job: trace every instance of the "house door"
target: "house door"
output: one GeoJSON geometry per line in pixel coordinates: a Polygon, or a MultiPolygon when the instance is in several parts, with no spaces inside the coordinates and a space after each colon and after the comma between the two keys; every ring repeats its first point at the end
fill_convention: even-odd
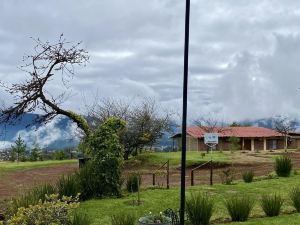
{"type": "Polygon", "coordinates": [[[251,139],[245,139],[244,142],[244,150],[251,150],[251,139]]]}
{"type": "Polygon", "coordinates": [[[271,143],[271,149],[274,149],[272,150],[277,149],[277,140],[272,140],[271,143]]]}

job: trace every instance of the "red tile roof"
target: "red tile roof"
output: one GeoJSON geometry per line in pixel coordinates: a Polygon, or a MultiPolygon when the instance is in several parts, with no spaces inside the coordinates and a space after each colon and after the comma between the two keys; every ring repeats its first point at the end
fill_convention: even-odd
{"type": "MultiPolygon", "coordinates": [[[[217,128],[212,132],[219,133],[219,137],[233,137],[231,136],[240,137],[279,137],[283,135],[274,130],[266,128],[258,127],[225,127],[223,128],[217,128]]],[[[187,134],[188,134],[196,138],[200,138],[204,136],[205,131],[199,127],[188,127],[187,130],[187,134]]]]}

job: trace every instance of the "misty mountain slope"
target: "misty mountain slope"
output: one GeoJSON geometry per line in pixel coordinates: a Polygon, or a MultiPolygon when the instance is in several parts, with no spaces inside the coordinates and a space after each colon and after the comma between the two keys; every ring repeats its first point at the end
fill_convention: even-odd
{"type": "MultiPolygon", "coordinates": [[[[41,148],[54,149],[58,149],[77,146],[79,142],[79,139],[77,133],[77,127],[72,121],[65,117],[57,117],[45,125],[43,124],[35,124],[31,127],[27,127],[27,125],[32,124],[35,118],[39,116],[38,114],[26,114],[13,125],[4,124],[0,124],[0,149],[9,148],[13,143],[19,134],[25,140],[26,144],[30,147],[37,143],[41,148]]],[[[262,118],[264,119],[250,120],[245,120],[239,122],[242,124],[250,124],[253,126],[272,128],[272,118],[262,118]]],[[[174,133],[181,132],[180,128],[176,128],[170,133],[165,133],[161,139],[157,142],[156,146],[172,146],[173,142],[170,138],[174,133]]],[[[299,130],[300,124],[299,120],[294,120],[296,124],[298,130],[299,130]]]]}
{"type": "Polygon", "coordinates": [[[25,114],[20,120],[16,121],[14,125],[4,124],[0,125],[1,132],[0,141],[0,149],[10,147],[19,134],[25,141],[27,146],[31,147],[36,143],[42,148],[52,149],[56,149],[76,146],[79,142],[76,132],[76,125],[66,117],[57,117],[48,123],[46,124],[33,124],[34,119],[40,115],[34,114],[25,114]],[[32,126],[26,127],[31,124],[32,126]]]}

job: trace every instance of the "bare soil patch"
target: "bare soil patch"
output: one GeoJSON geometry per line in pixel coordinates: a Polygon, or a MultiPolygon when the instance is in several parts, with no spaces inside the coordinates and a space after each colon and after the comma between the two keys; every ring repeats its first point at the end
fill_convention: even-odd
{"type": "MultiPolygon", "coordinates": [[[[9,173],[0,177],[0,200],[7,199],[21,194],[35,186],[46,183],[54,183],[61,176],[75,172],[78,168],[78,164],[68,164],[64,165],[57,165],[41,168],[31,169],[9,173]]],[[[244,155],[242,154],[234,160],[233,166],[236,173],[235,179],[241,179],[242,172],[249,170],[253,170],[256,176],[260,176],[267,175],[273,171],[274,162],[270,157],[260,153],[256,154],[247,153],[244,155]]],[[[142,187],[152,187],[152,175],[156,168],[152,166],[148,168],[143,168],[137,172],[134,168],[129,169],[127,168],[124,172],[125,178],[129,173],[138,172],[142,174],[142,187]]],[[[194,185],[209,184],[210,171],[209,166],[207,166],[198,170],[194,174],[194,185]]],[[[213,173],[213,183],[221,183],[220,175],[224,169],[225,170],[231,167],[231,164],[225,163],[216,164],[213,173]]],[[[175,168],[170,168],[170,186],[180,186],[180,167],[175,168]]],[[[296,152],[290,154],[294,165],[294,169],[300,170],[300,153],[296,152]]],[[[156,176],[156,184],[162,187],[166,186],[166,174],[163,172],[156,176]]],[[[190,177],[192,166],[186,169],[186,185],[189,186],[191,182],[190,177]]]]}
{"type": "MultiPolygon", "coordinates": [[[[235,179],[242,179],[242,173],[247,170],[251,170],[254,171],[255,176],[265,176],[269,174],[274,171],[274,160],[270,159],[270,157],[259,153],[258,154],[252,153],[254,154],[249,154],[245,157],[235,159],[233,166],[235,173],[235,179]]],[[[209,184],[210,180],[210,171],[209,166],[205,166],[205,167],[195,171],[194,174],[194,185],[209,184]]],[[[231,168],[231,164],[222,163],[218,166],[215,165],[213,172],[213,183],[221,183],[221,175],[225,169],[231,168]]],[[[170,168],[170,186],[180,186],[180,168],[170,168]]],[[[146,172],[143,169],[142,173],[142,185],[145,187],[152,186],[153,178],[153,172],[156,170],[152,168],[153,169],[146,172]]],[[[293,161],[294,169],[299,170],[300,168],[300,152],[289,153],[289,154],[293,161]]],[[[156,185],[162,187],[166,187],[166,175],[163,170],[156,177],[156,185]]],[[[186,185],[190,187],[191,181],[191,168],[186,168],[186,185]]],[[[278,153],[277,153],[271,155],[279,155],[278,153]]]]}
{"type": "Polygon", "coordinates": [[[0,181],[0,200],[7,199],[23,193],[35,186],[46,183],[53,183],[61,176],[65,174],[69,174],[75,172],[78,168],[78,164],[67,164],[65,165],[60,165],[50,166],[45,168],[41,168],[31,169],[21,171],[11,172],[5,175],[1,176],[0,181]]]}

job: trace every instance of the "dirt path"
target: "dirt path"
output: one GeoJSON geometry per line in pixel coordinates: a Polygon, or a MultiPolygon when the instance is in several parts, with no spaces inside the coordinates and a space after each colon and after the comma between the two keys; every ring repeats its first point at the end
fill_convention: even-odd
{"type": "Polygon", "coordinates": [[[8,199],[24,192],[35,186],[46,183],[54,183],[58,178],[64,174],[68,174],[73,172],[77,170],[78,166],[77,164],[67,164],[65,165],[57,165],[44,168],[32,169],[8,173],[0,178],[0,199],[8,199]]]}

